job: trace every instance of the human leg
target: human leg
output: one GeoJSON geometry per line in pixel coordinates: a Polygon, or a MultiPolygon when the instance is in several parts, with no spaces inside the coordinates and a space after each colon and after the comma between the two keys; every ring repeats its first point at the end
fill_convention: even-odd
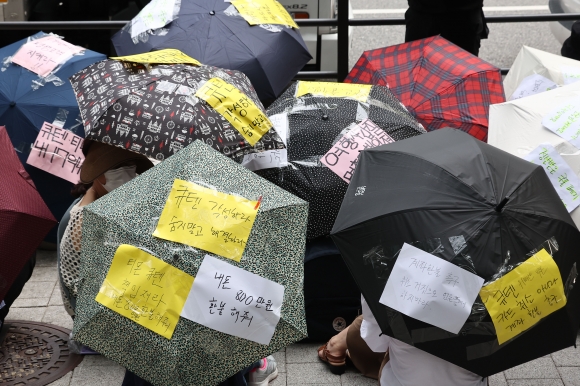
{"type": "Polygon", "coordinates": [[[318,349],[318,353],[319,359],[328,364],[332,373],[336,374],[340,374],[344,373],[346,365],[347,336],[350,326],[348,326],[338,334],[334,336],[323,346],[318,349]]]}
{"type": "Polygon", "coordinates": [[[386,353],[377,353],[372,351],[362,337],[361,338],[360,330],[363,319],[362,314],[350,325],[347,333],[346,342],[348,349],[348,355],[357,369],[364,375],[374,379],[378,379],[379,373],[385,354],[386,353]]]}

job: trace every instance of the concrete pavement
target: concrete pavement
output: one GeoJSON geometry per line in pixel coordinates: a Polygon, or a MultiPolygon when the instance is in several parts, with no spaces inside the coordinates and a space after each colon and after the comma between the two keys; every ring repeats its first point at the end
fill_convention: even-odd
{"type": "MultiPolygon", "coordinates": [[[[37,263],[33,275],[10,310],[7,320],[26,320],[48,323],[72,329],[72,321],[63,307],[59,289],[56,264],[56,252],[39,250],[37,254],[37,263]]],[[[274,355],[278,363],[279,377],[269,384],[271,386],[302,385],[347,386],[377,386],[377,381],[364,377],[351,368],[342,376],[332,375],[317,358],[316,350],[320,344],[294,344],[274,355]]],[[[572,347],[535,360],[490,377],[490,386],[580,386],[580,350],[572,347]]],[[[79,366],[60,379],[52,383],[51,386],[120,386],[124,375],[124,368],[101,356],[96,356],[86,356],[79,366]]],[[[576,340],[580,346],[580,337],[576,340]]]]}

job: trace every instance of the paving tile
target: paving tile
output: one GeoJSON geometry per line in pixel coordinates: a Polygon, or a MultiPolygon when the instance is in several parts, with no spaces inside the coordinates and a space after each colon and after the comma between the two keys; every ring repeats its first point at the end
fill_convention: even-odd
{"type": "Polygon", "coordinates": [[[285,373],[280,373],[280,371],[277,377],[277,378],[270,382],[268,386],[286,386],[287,384],[287,374],[285,373]]]}
{"type": "Polygon", "coordinates": [[[570,347],[553,353],[552,352],[551,356],[556,366],[562,366],[566,367],[573,366],[580,366],[580,348],[570,347]]]}
{"type": "Polygon", "coordinates": [[[503,372],[502,373],[498,373],[493,375],[489,377],[489,386],[507,386],[507,381],[503,372]]]}
{"type": "Polygon", "coordinates": [[[317,343],[302,343],[290,345],[286,349],[286,363],[308,363],[320,361],[318,360],[317,349],[322,345],[317,343]]]}
{"type": "Polygon", "coordinates": [[[55,281],[35,282],[29,281],[24,286],[21,293],[18,298],[25,299],[32,298],[36,298],[40,296],[45,297],[50,297],[43,294],[52,294],[52,292],[56,283],[55,281]]]}
{"type": "Polygon", "coordinates": [[[11,307],[23,308],[36,307],[46,307],[48,304],[50,299],[48,298],[41,298],[43,297],[35,298],[22,298],[18,297],[14,302],[11,307]]]}
{"type": "Polygon", "coordinates": [[[322,385],[341,385],[340,376],[332,374],[326,366],[322,363],[287,363],[287,385],[303,385],[307,384],[322,385]]]}
{"type": "Polygon", "coordinates": [[[37,249],[36,256],[36,262],[35,267],[52,266],[56,267],[56,263],[57,257],[56,251],[38,250],[37,249]]]}
{"type": "Polygon", "coordinates": [[[559,374],[554,363],[551,358],[541,358],[528,362],[505,371],[505,375],[508,380],[513,379],[534,379],[555,378],[559,378],[559,374]]]}
{"type": "Polygon", "coordinates": [[[565,386],[561,379],[529,379],[509,380],[508,378],[508,386],[565,386]]]}
{"type": "Polygon", "coordinates": [[[79,367],[89,367],[118,366],[117,362],[112,361],[105,357],[101,355],[85,355],[83,360],[79,365],[79,367]]]}
{"type": "Polygon", "coordinates": [[[57,266],[39,266],[34,268],[33,273],[28,282],[56,282],[57,279],[58,281],[57,266]]]}
{"type": "Polygon", "coordinates": [[[565,386],[580,386],[580,367],[559,367],[558,370],[565,386]]]}
{"type": "Polygon", "coordinates": [[[76,386],[101,386],[105,385],[110,386],[121,386],[125,372],[124,368],[118,365],[113,366],[82,366],[78,367],[74,370],[70,384],[76,386]]]}
{"type": "Polygon", "coordinates": [[[73,326],[73,321],[69,314],[65,310],[63,306],[48,306],[44,315],[41,321],[47,323],[63,327],[72,330],[73,326]]]}
{"type": "Polygon", "coordinates": [[[74,371],[70,371],[70,372],[66,374],[61,378],[49,384],[48,386],[69,386],[70,384],[73,372],[74,371]]]}
{"type": "Polygon", "coordinates": [[[366,377],[359,373],[346,373],[341,376],[341,382],[342,386],[378,386],[378,381],[374,379],[366,377]]]}
{"type": "Polygon", "coordinates": [[[277,368],[279,373],[285,373],[286,371],[286,354],[285,350],[282,350],[272,354],[275,360],[276,360],[277,368]]]}
{"type": "Polygon", "coordinates": [[[63,302],[61,293],[60,286],[57,282],[50,297],[50,299],[48,305],[58,305],[63,306],[63,302]]]}
{"type": "Polygon", "coordinates": [[[41,322],[44,315],[46,309],[45,307],[23,308],[19,308],[11,307],[8,314],[6,318],[8,320],[23,320],[30,321],[41,322]]]}

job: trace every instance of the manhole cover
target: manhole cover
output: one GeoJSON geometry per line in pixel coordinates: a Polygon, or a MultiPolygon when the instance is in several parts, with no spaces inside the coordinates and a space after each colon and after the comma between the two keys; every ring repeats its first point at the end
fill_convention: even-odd
{"type": "Polygon", "coordinates": [[[44,386],[58,379],[76,367],[84,357],[70,352],[67,344],[70,331],[64,328],[43,323],[23,321],[6,321],[0,334],[0,384],[8,386],[44,386]]]}

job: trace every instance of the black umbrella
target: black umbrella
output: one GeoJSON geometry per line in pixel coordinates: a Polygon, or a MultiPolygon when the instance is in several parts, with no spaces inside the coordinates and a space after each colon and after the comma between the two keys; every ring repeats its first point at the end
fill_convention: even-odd
{"type": "Polygon", "coordinates": [[[310,239],[329,234],[348,186],[348,184],[318,160],[330,150],[345,128],[366,118],[371,120],[395,140],[399,140],[417,135],[425,132],[422,128],[385,86],[372,86],[366,103],[350,98],[314,96],[309,94],[295,98],[297,82],[277,99],[267,111],[269,116],[277,114],[288,114],[288,132],[287,145],[288,167],[266,169],[255,172],[288,191],[309,202],[309,215],[307,237],[310,239]]]}
{"type": "Polygon", "coordinates": [[[159,65],[150,70],[139,64],[107,60],[89,66],[70,78],[81,112],[87,138],[122,147],[161,160],[175,153],[196,139],[200,139],[208,145],[239,162],[245,154],[258,150],[268,150],[284,148],[284,144],[272,128],[253,146],[247,142],[239,131],[223,116],[203,101],[193,95],[208,79],[217,77],[236,87],[247,97],[248,101],[243,101],[244,106],[251,101],[265,114],[263,107],[247,77],[239,71],[226,70],[210,66],[170,65],[159,65]]]}
{"type": "Polygon", "coordinates": [[[409,243],[478,275],[487,282],[524,261],[548,239],[555,238],[560,250],[552,254],[568,290],[573,286],[580,247],[580,234],[542,168],[484,143],[458,130],[442,129],[422,136],[362,151],[357,168],[332,231],[332,236],[384,333],[483,376],[490,375],[574,344],[580,321],[580,291],[575,287],[568,293],[566,306],[544,318],[532,328],[500,345],[490,315],[478,297],[469,317],[457,335],[404,315],[378,302],[403,243],[409,243]]]}
{"type": "Polygon", "coordinates": [[[270,101],[279,96],[298,71],[312,58],[298,30],[284,26],[250,26],[247,21],[239,15],[231,3],[220,0],[183,0],[176,18],[164,28],[140,34],[133,40],[131,31],[133,22],[128,24],[112,38],[117,54],[124,56],[168,48],[176,48],[205,64],[240,71],[247,75],[256,89],[259,98],[264,101],[270,101]]]}

